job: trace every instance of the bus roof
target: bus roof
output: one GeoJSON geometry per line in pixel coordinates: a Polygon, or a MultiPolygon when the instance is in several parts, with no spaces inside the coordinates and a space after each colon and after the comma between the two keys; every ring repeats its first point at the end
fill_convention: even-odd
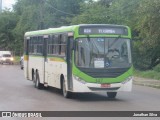
{"type": "Polygon", "coordinates": [[[72,30],[73,32],[76,27],[77,26],[61,26],[63,27],[55,28],[50,28],[42,30],[34,31],[27,32],[26,31],[25,36],[31,36],[38,35],[42,35],[54,33],[60,32],[64,32],[68,31],[69,32],[70,31],[71,32],[72,30]]]}
{"type": "Polygon", "coordinates": [[[60,32],[58,33],[65,32],[71,32],[75,30],[76,28],[81,27],[85,27],[86,26],[91,27],[102,26],[117,27],[124,27],[128,29],[130,27],[121,25],[109,24],[81,24],[79,25],[66,26],[62,26],[58,28],[52,28],[41,30],[26,32],[25,34],[26,38],[28,36],[41,35],[45,35],[60,32]]]}

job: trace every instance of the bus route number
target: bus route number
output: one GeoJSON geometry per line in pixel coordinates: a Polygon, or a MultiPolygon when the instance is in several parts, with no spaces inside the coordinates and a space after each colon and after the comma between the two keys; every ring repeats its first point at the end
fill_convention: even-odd
{"type": "Polygon", "coordinates": [[[91,29],[84,29],[84,33],[91,33],[92,32],[91,29]]]}

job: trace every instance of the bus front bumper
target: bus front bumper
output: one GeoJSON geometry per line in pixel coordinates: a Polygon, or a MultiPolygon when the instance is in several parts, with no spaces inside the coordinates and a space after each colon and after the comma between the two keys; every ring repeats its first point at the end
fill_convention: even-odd
{"type": "Polygon", "coordinates": [[[122,82],[123,83],[119,83],[105,84],[89,83],[85,83],[78,81],[73,78],[73,91],[70,92],[78,92],[82,93],[87,92],[112,92],[125,91],[130,92],[132,89],[132,82],[133,78],[130,79],[130,80],[122,82]]]}

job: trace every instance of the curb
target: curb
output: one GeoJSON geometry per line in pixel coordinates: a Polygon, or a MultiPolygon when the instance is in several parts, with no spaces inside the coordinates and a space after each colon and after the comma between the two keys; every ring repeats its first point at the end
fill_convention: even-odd
{"type": "Polygon", "coordinates": [[[149,87],[158,88],[160,89],[160,85],[149,84],[143,83],[133,82],[134,85],[138,85],[145,86],[149,87]]]}
{"type": "Polygon", "coordinates": [[[158,88],[160,89],[160,80],[148,79],[146,78],[134,77],[133,84],[138,85],[145,86],[149,87],[158,88]]]}

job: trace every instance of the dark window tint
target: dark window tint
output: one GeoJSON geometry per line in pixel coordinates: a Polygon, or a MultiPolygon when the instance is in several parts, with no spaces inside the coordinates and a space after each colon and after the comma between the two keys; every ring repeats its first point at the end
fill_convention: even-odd
{"type": "Polygon", "coordinates": [[[52,35],[50,39],[49,41],[48,39],[48,54],[52,55],[56,55],[65,56],[66,49],[66,45],[67,37],[66,35],[52,35]]]}
{"type": "Polygon", "coordinates": [[[30,54],[41,55],[43,54],[43,36],[38,36],[36,37],[31,37],[31,39],[29,41],[29,52],[30,54]]]}
{"type": "Polygon", "coordinates": [[[11,57],[11,55],[9,54],[4,54],[3,57],[11,57]]]}

